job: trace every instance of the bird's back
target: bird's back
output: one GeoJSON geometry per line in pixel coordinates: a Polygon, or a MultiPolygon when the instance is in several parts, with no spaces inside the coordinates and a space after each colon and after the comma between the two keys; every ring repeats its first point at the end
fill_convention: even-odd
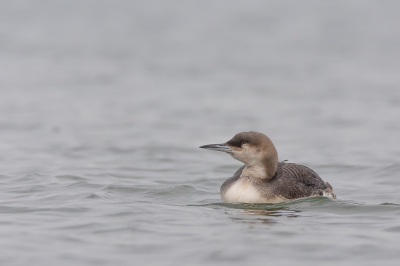
{"type": "Polygon", "coordinates": [[[280,162],[282,163],[278,163],[278,169],[275,175],[272,179],[267,182],[269,187],[271,188],[270,193],[278,194],[286,198],[291,199],[313,196],[325,196],[329,197],[336,198],[336,197],[330,184],[324,181],[320,178],[318,174],[311,169],[305,166],[292,163],[280,162]]]}
{"type": "MultiPolygon", "coordinates": [[[[277,171],[271,180],[252,180],[253,186],[263,200],[263,202],[269,203],[281,202],[287,200],[312,196],[324,196],[334,198],[336,198],[332,188],[329,183],[325,182],[311,169],[305,166],[292,163],[279,162],[278,165],[277,171]]],[[[222,195],[228,191],[233,185],[238,183],[245,166],[243,166],[230,178],[224,182],[221,188],[221,193],[222,195]]]]}

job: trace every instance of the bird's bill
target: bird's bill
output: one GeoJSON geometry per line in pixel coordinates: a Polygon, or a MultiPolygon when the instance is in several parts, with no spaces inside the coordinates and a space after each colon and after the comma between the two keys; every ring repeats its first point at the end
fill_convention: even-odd
{"type": "Polygon", "coordinates": [[[205,145],[198,147],[201,148],[211,150],[225,152],[230,152],[232,151],[231,147],[228,146],[224,144],[207,144],[209,145],[205,145]]]}

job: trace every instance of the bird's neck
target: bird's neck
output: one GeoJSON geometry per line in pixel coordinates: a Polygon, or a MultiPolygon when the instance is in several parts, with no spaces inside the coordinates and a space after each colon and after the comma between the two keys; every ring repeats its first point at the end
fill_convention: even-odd
{"type": "Polygon", "coordinates": [[[272,169],[263,165],[246,165],[242,172],[241,177],[246,177],[264,180],[268,180],[272,178],[275,174],[276,170],[276,168],[274,168],[272,169]]]}

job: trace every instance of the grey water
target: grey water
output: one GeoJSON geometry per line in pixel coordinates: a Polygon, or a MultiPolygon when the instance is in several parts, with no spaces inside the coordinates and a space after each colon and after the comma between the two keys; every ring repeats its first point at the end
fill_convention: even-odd
{"type": "Polygon", "coordinates": [[[0,1],[0,265],[398,265],[400,252],[400,1],[211,1],[0,1]],[[309,166],[333,186],[337,199],[316,197],[275,204],[227,204],[220,201],[219,186],[242,165],[225,154],[197,149],[201,145],[227,141],[236,133],[250,130],[262,132],[270,137],[278,150],[279,159],[309,166]]]}

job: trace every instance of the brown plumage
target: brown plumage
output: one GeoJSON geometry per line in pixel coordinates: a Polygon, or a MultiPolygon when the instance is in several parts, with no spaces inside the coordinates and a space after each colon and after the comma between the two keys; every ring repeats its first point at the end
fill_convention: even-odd
{"type": "Polygon", "coordinates": [[[237,134],[230,140],[223,144],[214,144],[201,146],[200,148],[226,152],[236,159],[245,163],[233,176],[225,181],[221,187],[221,196],[223,201],[228,202],[257,203],[273,203],[282,202],[293,199],[314,196],[323,196],[336,198],[332,188],[329,183],[325,182],[312,170],[308,167],[291,163],[278,162],[278,155],[274,145],[270,139],[262,133],[252,132],[243,132],[237,134]]]}

